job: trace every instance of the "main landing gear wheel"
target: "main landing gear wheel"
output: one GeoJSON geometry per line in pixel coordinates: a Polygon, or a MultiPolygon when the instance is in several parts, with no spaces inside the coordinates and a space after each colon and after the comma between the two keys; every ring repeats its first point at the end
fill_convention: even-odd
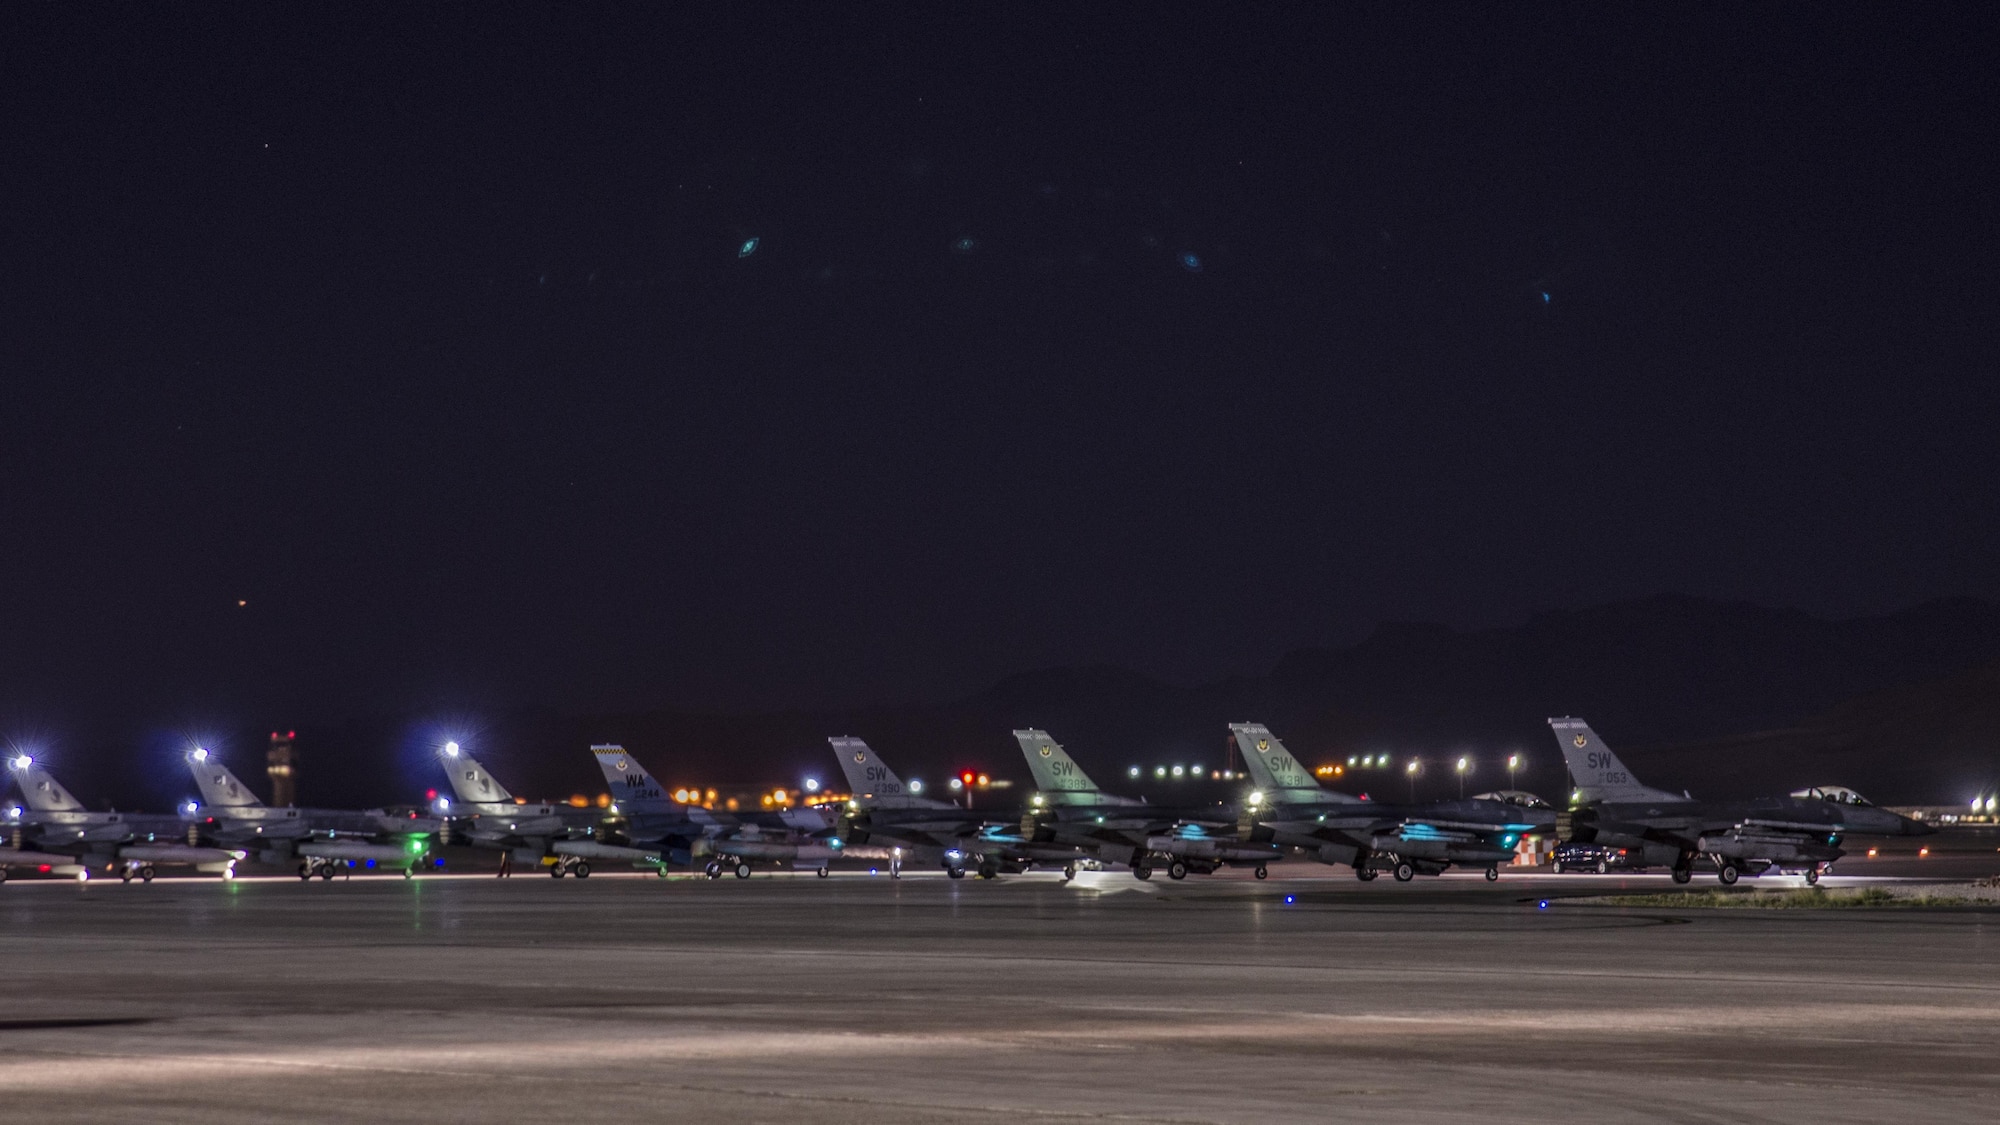
{"type": "Polygon", "coordinates": [[[1692,869],[1685,867],[1676,867],[1670,870],[1672,881],[1676,884],[1686,884],[1690,882],[1692,877],[1692,869]]]}
{"type": "Polygon", "coordinates": [[[1597,873],[1601,875],[1605,875],[1609,873],[1610,867],[1608,860],[1600,858],[1596,866],[1597,873]]]}
{"type": "Polygon", "coordinates": [[[1372,868],[1366,867],[1356,867],[1355,873],[1358,880],[1365,882],[1372,881],[1378,876],[1379,872],[1372,868]]]}
{"type": "Polygon", "coordinates": [[[1487,881],[1492,882],[1499,880],[1499,873],[1497,867],[1489,867],[1484,874],[1487,881]]]}
{"type": "Polygon", "coordinates": [[[1132,873],[1134,877],[1142,881],[1149,880],[1152,874],[1152,870],[1149,866],[1143,865],[1135,865],[1132,869],[1132,873]]]}
{"type": "Polygon", "coordinates": [[[1555,860],[1552,864],[1552,872],[1555,874],[1562,874],[1565,870],[1565,866],[1561,860],[1555,860]]]}
{"type": "Polygon", "coordinates": [[[735,876],[739,879],[750,879],[752,872],[752,868],[750,864],[746,862],[739,862],[736,866],[734,872],[735,876]]]}
{"type": "Polygon", "coordinates": [[[1073,880],[1076,876],[1077,870],[1075,865],[1072,863],[1064,865],[1062,869],[1062,878],[1063,882],[1067,883],[1073,880]]]}
{"type": "Polygon", "coordinates": [[[1734,885],[1738,880],[1740,873],[1735,864],[1723,864],[1718,871],[1719,880],[1724,886],[1734,885]]]}
{"type": "Polygon", "coordinates": [[[723,873],[722,865],[716,861],[711,861],[705,866],[704,871],[705,876],[712,880],[720,878],[723,873]]]}
{"type": "Polygon", "coordinates": [[[549,870],[551,877],[557,879],[563,878],[566,872],[563,866],[559,863],[550,866],[549,870]]]}
{"type": "Polygon", "coordinates": [[[1415,870],[1413,866],[1407,862],[1399,862],[1395,867],[1393,873],[1397,882],[1409,882],[1414,878],[1415,870]]]}
{"type": "Polygon", "coordinates": [[[827,866],[822,865],[816,869],[816,874],[818,878],[825,879],[829,877],[829,870],[827,866]]]}
{"type": "Polygon", "coordinates": [[[320,877],[323,881],[331,881],[335,876],[335,872],[334,868],[330,863],[322,866],[319,873],[320,877]]]}
{"type": "Polygon", "coordinates": [[[138,870],[139,878],[144,882],[149,883],[154,879],[156,872],[154,867],[151,864],[142,866],[138,870]]]}
{"type": "Polygon", "coordinates": [[[955,880],[962,879],[965,874],[965,868],[957,866],[951,866],[946,869],[948,877],[955,880]]]}
{"type": "Polygon", "coordinates": [[[1169,864],[1167,871],[1169,878],[1177,881],[1185,879],[1188,873],[1186,864],[1177,860],[1169,864]]]}
{"type": "Polygon", "coordinates": [[[1819,866],[1815,865],[1806,869],[1805,876],[1805,880],[1809,886],[1817,886],[1820,879],[1820,871],[1819,866]]]}
{"type": "Polygon", "coordinates": [[[1255,878],[1259,880],[1263,880],[1268,878],[1268,871],[1266,865],[1260,864],[1255,867],[1253,874],[1255,878]]]}
{"type": "Polygon", "coordinates": [[[578,861],[572,869],[573,873],[578,879],[587,879],[591,873],[590,865],[586,862],[578,861]]]}
{"type": "Polygon", "coordinates": [[[990,880],[998,877],[999,871],[996,865],[986,864],[982,864],[978,870],[979,877],[984,880],[990,880]]]}

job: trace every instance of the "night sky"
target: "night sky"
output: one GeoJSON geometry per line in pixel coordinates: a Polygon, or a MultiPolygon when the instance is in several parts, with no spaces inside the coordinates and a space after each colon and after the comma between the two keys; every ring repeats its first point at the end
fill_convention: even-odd
{"type": "Polygon", "coordinates": [[[1675,590],[1848,616],[1958,593],[2000,598],[1994,30],[1990,6],[1210,5],[637,6],[11,5],[0,8],[0,624],[0,726],[56,737],[101,721],[293,726],[403,708],[753,708],[952,699],[1023,668],[1111,662],[1184,683],[1265,670],[1288,648],[1355,641],[1384,619],[1503,625],[1539,611],[1675,590]]]}

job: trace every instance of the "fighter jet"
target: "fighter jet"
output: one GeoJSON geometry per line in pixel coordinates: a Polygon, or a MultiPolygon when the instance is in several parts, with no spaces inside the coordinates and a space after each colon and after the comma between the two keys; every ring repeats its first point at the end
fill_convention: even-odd
{"type": "Polygon", "coordinates": [[[366,863],[401,872],[406,879],[427,856],[432,840],[444,829],[444,819],[413,814],[398,816],[383,810],[354,811],[266,806],[207,748],[197,747],[184,756],[202,799],[182,806],[181,815],[202,837],[225,846],[256,850],[258,862],[281,866],[296,861],[299,878],[330,880],[350,863],[366,863]]]}
{"type": "Polygon", "coordinates": [[[1015,825],[982,817],[956,803],[921,796],[897,776],[860,737],[833,737],[828,740],[846,776],[852,796],[843,834],[851,846],[883,847],[906,853],[919,863],[939,865],[952,879],[962,878],[970,868],[985,879],[1022,872],[1037,864],[1060,865],[1065,882],[1075,877],[1077,861],[1087,857],[1075,847],[1036,845],[1010,830],[1015,825]]]}
{"type": "Polygon", "coordinates": [[[1921,835],[1934,831],[1920,823],[1865,803],[1833,802],[1818,796],[1759,797],[1747,801],[1707,802],[1643,786],[1581,718],[1565,717],[1548,719],[1575,780],[1569,839],[1642,851],[1647,864],[1669,866],[1675,883],[1688,883],[1697,856],[1713,861],[1722,884],[1734,884],[1744,871],[1802,871],[1809,883],[1816,883],[1822,873],[1844,854],[1839,846],[1844,834],[1921,835]]]}
{"type": "Polygon", "coordinates": [[[814,864],[820,877],[829,876],[828,862],[842,855],[842,842],[834,832],[832,818],[817,808],[789,809],[744,815],[716,814],[699,806],[672,800],[654,778],[619,745],[593,745],[591,749],[614,797],[613,807],[623,822],[622,832],[632,843],[649,845],[667,853],[675,862],[690,863],[697,853],[714,856],[703,867],[708,878],[716,879],[729,869],[739,878],[749,878],[755,863],[814,864]]]}
{"type": "Polygon", "coordinates": [[[1244,804],[1243,836],[1298,849],[1321,863],[1351,867],[1363,882],[1386,870],[1405,883],[1418,874],[1439,874],[1451,866],[1485,867],[1488,880],[1497,879],[1499,866],[1510,861],[1523,834],[1554,825],[1554,809],[1527,794],[1494,794],[1417,806],[1401,806],[1371,801],[1324,788],[1263,724],[1237,723],[1229,726],[1255,789],[1244,804]]]}
{"type": "Polygon", "coordinates": [[[1138,880],[1150,879],[1155,861],[1164,861],[1169,877],[1179,881],[1191,873],[1210,874],[1224,864],[1253,865],[1258,878],[1266,877],[1268,864],[1283,859],[1283,852],[1269,842],[1239,840],[1237,833],[1237,812],[1224,806],[1179,809],[1151,806],[1140,800],[1106,793],[1097,787],[1067,753],[1045,731],[1031,729],[1013,731],[1040,792],[1032,797],[1021,835],[1031,843],[1060,845],[1088,851],[1101,861],[1126,864],[1138,880]]]}
{"type": "MultiPolygon", "coordinates": [[[[15,851],[24,851],[22,844],[32,844],[35,852],[69,857],[60,867],[72,869],[78,879],[87,879],[91,867],[118,869],[124,882],[136,877],[150,883],[159,865],[184,865],[233,879],[236,864],[247,856],[243,850],[201,846],[186,840],[189,830],[176,816],[89,811],[30,755],[22,754],[10,760],[10,769],[23,797],[24,808],[17,813],[10,808],[8,818],[17,825],[15,851]]],[[[38,867],[46,860],[32,859],[25,862],[38,867]]]]}
{"type": "Polygon", "coordinates": [[[663,870],[658,851],[606,844],[595,838],[604,816],[598,811],[562,805],[520,803],[468,752],[454,741],[443,746],[440,759],[459,803],[455,806],[441,800],[438,810],[465,824],[465,837],[476,846],[503,849],[516,864],[533,865],[552,859],[548,866],[551,876],[587,878],[591,872],[590,860],[621,862],[663,870]]]}

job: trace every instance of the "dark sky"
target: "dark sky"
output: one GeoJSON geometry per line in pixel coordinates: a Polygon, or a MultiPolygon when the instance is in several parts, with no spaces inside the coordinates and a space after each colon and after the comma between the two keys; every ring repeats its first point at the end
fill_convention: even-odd
{"type": "Polygon", "coordinates": [[[283,726],[399,707],[750,707],[949,698],[1026,667],[1108,661],[1184,681],[1262,670],[1290,647],[1351,641],[1385,618],[1478,625],[1667,589],[1854,615],[1948,594],[2000,595],[1993,21],[1988,6],[1212,5],[633,6],[12,5],[0,9],[0,624],[0,702],[15,725],[58,730],[107,714],[283,726]]]}

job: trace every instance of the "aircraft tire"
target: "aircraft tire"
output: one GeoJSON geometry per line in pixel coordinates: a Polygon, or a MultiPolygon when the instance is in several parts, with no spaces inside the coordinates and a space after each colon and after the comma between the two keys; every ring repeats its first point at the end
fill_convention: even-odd
{"type": "Polygon", "coordinates": [[[313,872],[310,864],[302,862],[298,868],[298,874],[302,881],[308,881],[311,879],[313,872]]]}
{"type": "Polygon", "coordinates": [[[723,871],[721,864],[717,861],[711,861],[704,867],[704,874],[710,879],[717,879],[722,875],[723,871]]]}
{"type": "Polygon", "coordinates": [[[1133,866],[1132,871],[1133,876],[1142,881],[1150,880],[1152,869],[1148,866],[1142,864],[1133,866]]]}
{"type": "Polygon", "coordinates": [[[121,876],[121,882],[129,884],[132,878],[132,873],[128,868],[121,876]]]}
{"type": "Polygon", "coordinates": [[[590,866],[587,862],[579,861],[573,868],[573,873],[577,878],[582,879],[588,878],[591,872],[590,866]]]}
{"type": "Polygon", "coordinates": [[[1719,881],[1726,886],[1734,885],[1738,880],[1740,873],[1734,864],[1725,863],[1719,868],[1718,875],[1719,881]]]}
{"type": "Polygon", "coordinates": [[[1397,882],[1409,882],[1414,878],[1415,870],[1413,866],[1407,862],[1399,862],[1395,867],[1393,873],[1397,882]]]}
{"type": "Polygon", "coordinates": [[[946,869],[948,877],[955,880],[964,878],[965,873],[965,868],[957,866],[951,866],[946,869]]]}
{"type": "Polygon", "coordinates": [[[1820,880],[1819,866],[1815,864],[1807,869],[1805,876],[1806,881],[1809,886],[1817,886],[1820,880]]]}
{"type": "Polygon", "coordinates": [[[1167,873],[1170,879],[1177,881],[1184,879],[1188,873],[1188,869],[1185,863],[1177,860],[1170,863],[1167,869],[1167,873]]]}
{"type": "Polygon", "coordinates": [[[1552,863],[1552,872],[1555,874],[1561,874],[1565,872],[1565,866],[1561,860],[1554,860],[1552,863]]]}
{"type": "Polygon", "coordinates": [[[1379,872],[1371,868],[1365,867],[1356,867],[1355,873],[1358,880],[1364,882],[1372,881],[1378,876],[1379,872]]]}
{"type": "Polygon", "coordinates": [[[1253,874],[1256,879],[1263,880],[1268,878],[1268,870],[1265,864],[1260,864],[1255,867],[1253,874]]]}
{"type": "Polygon", "coordinates": [[[1499,877],[1499,873],[1497,867],[1489,867],[1485,873],[1486,880],[1490,882],[1498,881],[1499,877]]]}
{"type": "Polygon", "coordinates": [[[405,867],[402,872],[404,878],[408,880],[413,878],[413,867],[405,867]]]}
{"type": "Polygon", "coordinates": [[[329,864],[321,867],[319,874],[322,881],[331,881],[334,877],[335,873],[332,866],[329,864]]]}
{"type": "Polygon", "coordinates": [[[1066,883],[1072,881],[1076,876],[1077,871],[1076,867],[1073,863],[1064,865],[1062,869],[1062,880],[1066,883]]]}
{"type": "Polygon", "coordinates": [[[735,876],[739,879],[747,879],[751,877],[752,871],[752,866],[746,862],[739,862],[734,869],[735,876]]]}
{"type": "Polygon", "coordinates": [[[564,877],[565,871],[562,864],[558,863],[550,866],[550,876],[555,879],[560,879],[564,877]]]}
{"type": "Polygon", "coordinates": [[[1692,877],[1692,872],[1690,868],[1682,867],[1676,867],[1671,870],[1671,877],[1673,882],[1677,884],[1686,884],[1690,882],[1692,877]]]}
{"type": "Polygon", "coordinates": [[[818,878],[824,879],[829,878],[830,874],[827,866],[821,865],[816,872],[818,878]]]}
{"type": "Polygon", "coordinates": [[[1609,874],[1610,867],[1607,859],[1601,858],[1598,862],[1596,870],[1598,874],[1603,875],[1609,874]]]}
{"type": "Polygon", "coordinates": [[[139,877],[143,882],[150,883],[155,876],[156,872],[153,866],[149,865],[145,865],[140,868],[138,872],[139,877]]]}

